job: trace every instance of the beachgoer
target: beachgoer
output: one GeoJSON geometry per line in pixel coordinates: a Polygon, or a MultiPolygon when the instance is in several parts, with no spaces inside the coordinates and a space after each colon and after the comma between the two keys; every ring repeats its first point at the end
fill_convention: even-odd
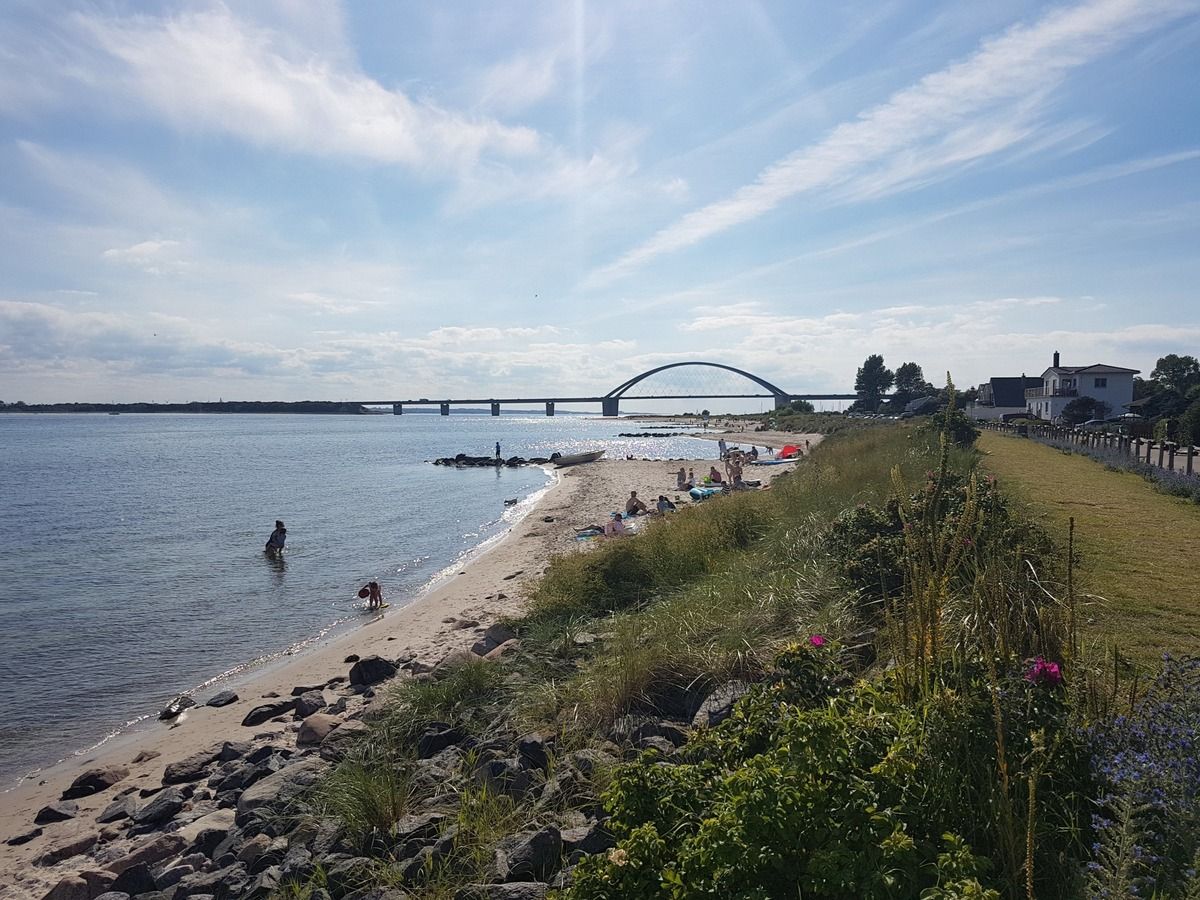
{"type": "Polygon", "coordinates": [[[614,537],[624,535],[626,530],[621,513],[618,511],[613,513],[611,519],[604,524],[604,533],[606,537],[614,537]]]}
{"type": "Polygon", "coordinates": [[[265,553],[270,556],[277,556],[281,554],[284,548],[287,533],[284,524],[281,520],[276,520],[274,529],[265,545],[265,553]]]}
{"type": "Polygon", "coordinates": [[[495,445],[495,457],[496,461],[500,461],[501,457],[501,444],[497,441],[495,445]]]}
{"type": "Polygon", "coordinates": [[[810,448],[810,441],[807,439],[805,439],[805,450],[806,454],[807,454],[810,448]]]}
{"type": "Polygon", "coordinates": [[[674,511],[676,508],[675,504],[664,495],[660,495],[658,499],[657,506],[658,512],[664,514],[669,511],[674,511]]]}
{"type": "Polygon", "coordinates": [[[725,458],[728,452],[726,443],[724,439],[718,439],[718,445],[720,458],[725,458]]]}
{"type": "Polygon", "coordinates": [[[691,486],[695,486],[696,482],[693,469],[689,467],[687,477],[687,484],[691,486]]]}
{"type": "Polygon", "coordinates": [[[377,581],[373,580],[364,585],[359,592],[359,596],[363,598],[365,590],[368,601],[368,610],[382,609],[384,605],[383,597],[381,587],[377,581]]]}
{"type": "Polygon", "coordinates": [[[685,468],[681,466],[676,475],[676,486],[677,490],[682,490],[689,487],[685,468]]]}
{"type": "Polygon", "coordinates": [[[631,491],[630,497],[627,500],[625,505],[626,515],[633,516],[647,512],[648,509],[645,503],[638,498],[636,491],[631,491]]]}
{"type": "Polygon", "coordinates": [[[752,445],[749,457],[751,461],[755,461],[758,459],[759,455],[757,447],[752,445]]]}
{"type": "Polygon", "coordinates": [[[724,479],[720,471],[714,466],[710,468],[709,478],[712,482],[720,484],[724,482],[724,479]]]}

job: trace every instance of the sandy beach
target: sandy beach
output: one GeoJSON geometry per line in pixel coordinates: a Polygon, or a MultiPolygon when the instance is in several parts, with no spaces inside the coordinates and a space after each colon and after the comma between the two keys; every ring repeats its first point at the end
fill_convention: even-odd
{"type": "MultiPolygon", "coordinates": [[[[274,696],[290,697],[295,686],[319,686],[348,673],[347,655],[415,658],[431,666],[452,650],[471,647],[495,620],[521,611],[529,581],[542,572],[554,554],[585,551],[588,544],[576,540],[575,530],[607,519],[634,489],[651,507],[660,493],[686,505],[688,496],[675,490],[675,473],[681,465],[695,469],[699,478],[715,459],[690,460],[606,460],[557,471],[558,482],[549,488],[531,511],[500,540],[409,605],[389,609],[361,627],[310,648],[234,685],[240,699],[222,708],[206,707],[207,694],[194,697],[199,704],[174,721],[110,741],[88,756],[75,757],[43,772],[2,795],[0,818],[0,899],[42,897],[65,876],[101,866],[80,854],[50,866],[33,864],[46,850],[98,835],[97,846],[110,858],[132,849],[137,842],[96,824],[95,818],[121,790],[131,788],[158,789],[166,766],[221,741],[294,742],[299,722],[270,722],[250,728],[240,724],[249,710],[274,696]],[[128,767],[130,773],[114,788],[78,800],[78,813],[71,819],[40,826],[43,833],[15,847],[6,842],[33,829],[37,811],[58,799],[75,778],[87,769],[109,764],[128,767]]],[[[751,432],[719,432],[711,428],[694,436],[742,446],[780,446],[786,442],[818,442],[821,436],[751,432]]],[[[346,699],[345,717],[355,717],[366,701],[335,684],[328,694],[346,699]]],[[[791,464],[755,468],[753,477],[768,481],[795,467],[791,464]]]]}

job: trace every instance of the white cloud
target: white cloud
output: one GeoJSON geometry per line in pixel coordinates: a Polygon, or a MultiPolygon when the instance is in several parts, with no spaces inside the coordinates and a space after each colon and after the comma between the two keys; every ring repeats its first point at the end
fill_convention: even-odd
{"type": "Polygon", "coordinates": [[[120,19],[79,14],[76,20],[84,34],[120,65],[115,85],[185,131],[198,130],[232,134],[248,141],[297,153],[340,156],[425,169],[455,168],[473,165],[482,157],[529,157],[540,152],[540,137],[531,128],[508,126],[487,117],[468,117],[386,87],[352,67],[313,53],[275,30],[238,19],[223,5],[202,12],[186,12],[172,18],[133,17],[120,19]]]}
{"type": "Polygon", "coordinates": [[[491,67],[482,74],[477,91],[480,97],[481,106],[508,114],[524,111],[550,96],[558,85],[558,70],[562,60],[562,53],[556,49],[536,54],[522,54],[491,67]]]}
{"type": "MultiPolygon", "coordinates": [[[[1052,90],[1068,73],[1136,35],[1158,28],[1198,8],[1195,0],[1097,0],[1050,13],[1031,25],[1018,25],[983,43],[975,53],[894,94],[889,100],[836,127],[826,138],[767,167],[756,180],[728,197],[691,212],[590,277],[593,287],[627,274],[656,257],[685,248],[762,215],[799,193],[838,186],[871,175],[872,167],[893,162],[899,155],[933,152],[941,166],[953,166],[999,152],[1036,133],[1028,123],[1037,111],[1044,109],[1052,90]]],[[[918,161],[912,174],[920,184],[927,175],[918,161]]]]}

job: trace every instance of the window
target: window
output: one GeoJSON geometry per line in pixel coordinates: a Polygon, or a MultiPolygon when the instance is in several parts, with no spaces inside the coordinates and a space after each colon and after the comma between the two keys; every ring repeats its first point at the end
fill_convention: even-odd
{"type": "Polygon", "coordinates": [[[1094,379],[1094,388],[1107,388],[1107,377],[1098,377],[1094,379]]]}

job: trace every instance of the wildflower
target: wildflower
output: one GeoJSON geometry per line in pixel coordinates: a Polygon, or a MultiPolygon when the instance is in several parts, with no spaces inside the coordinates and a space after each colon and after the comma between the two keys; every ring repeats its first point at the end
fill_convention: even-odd
{"type": "Polygon", "coordinates": [[[628,855],[627,851],[621,848],[615,848],[609,852],[609,862],[613,865],[618,867],[627,865],[628,861],[628,855]]]}
{"type": "Polygon", "coordinates": [[[1047,687],[1056,687],[1062,683],[1063,678],[1061,669],[1058,663],[1048,661],[1039,656],[1025,673],[1025,679],[1034,684],[1047,687]]]}
{"type": "Polygon", "coordinates": [[[809,644],[815,648],[819,648],[824,646],[828,643],[828,639],[822,635],[818,634],[814,634],[809,637],[809,644]]]}

